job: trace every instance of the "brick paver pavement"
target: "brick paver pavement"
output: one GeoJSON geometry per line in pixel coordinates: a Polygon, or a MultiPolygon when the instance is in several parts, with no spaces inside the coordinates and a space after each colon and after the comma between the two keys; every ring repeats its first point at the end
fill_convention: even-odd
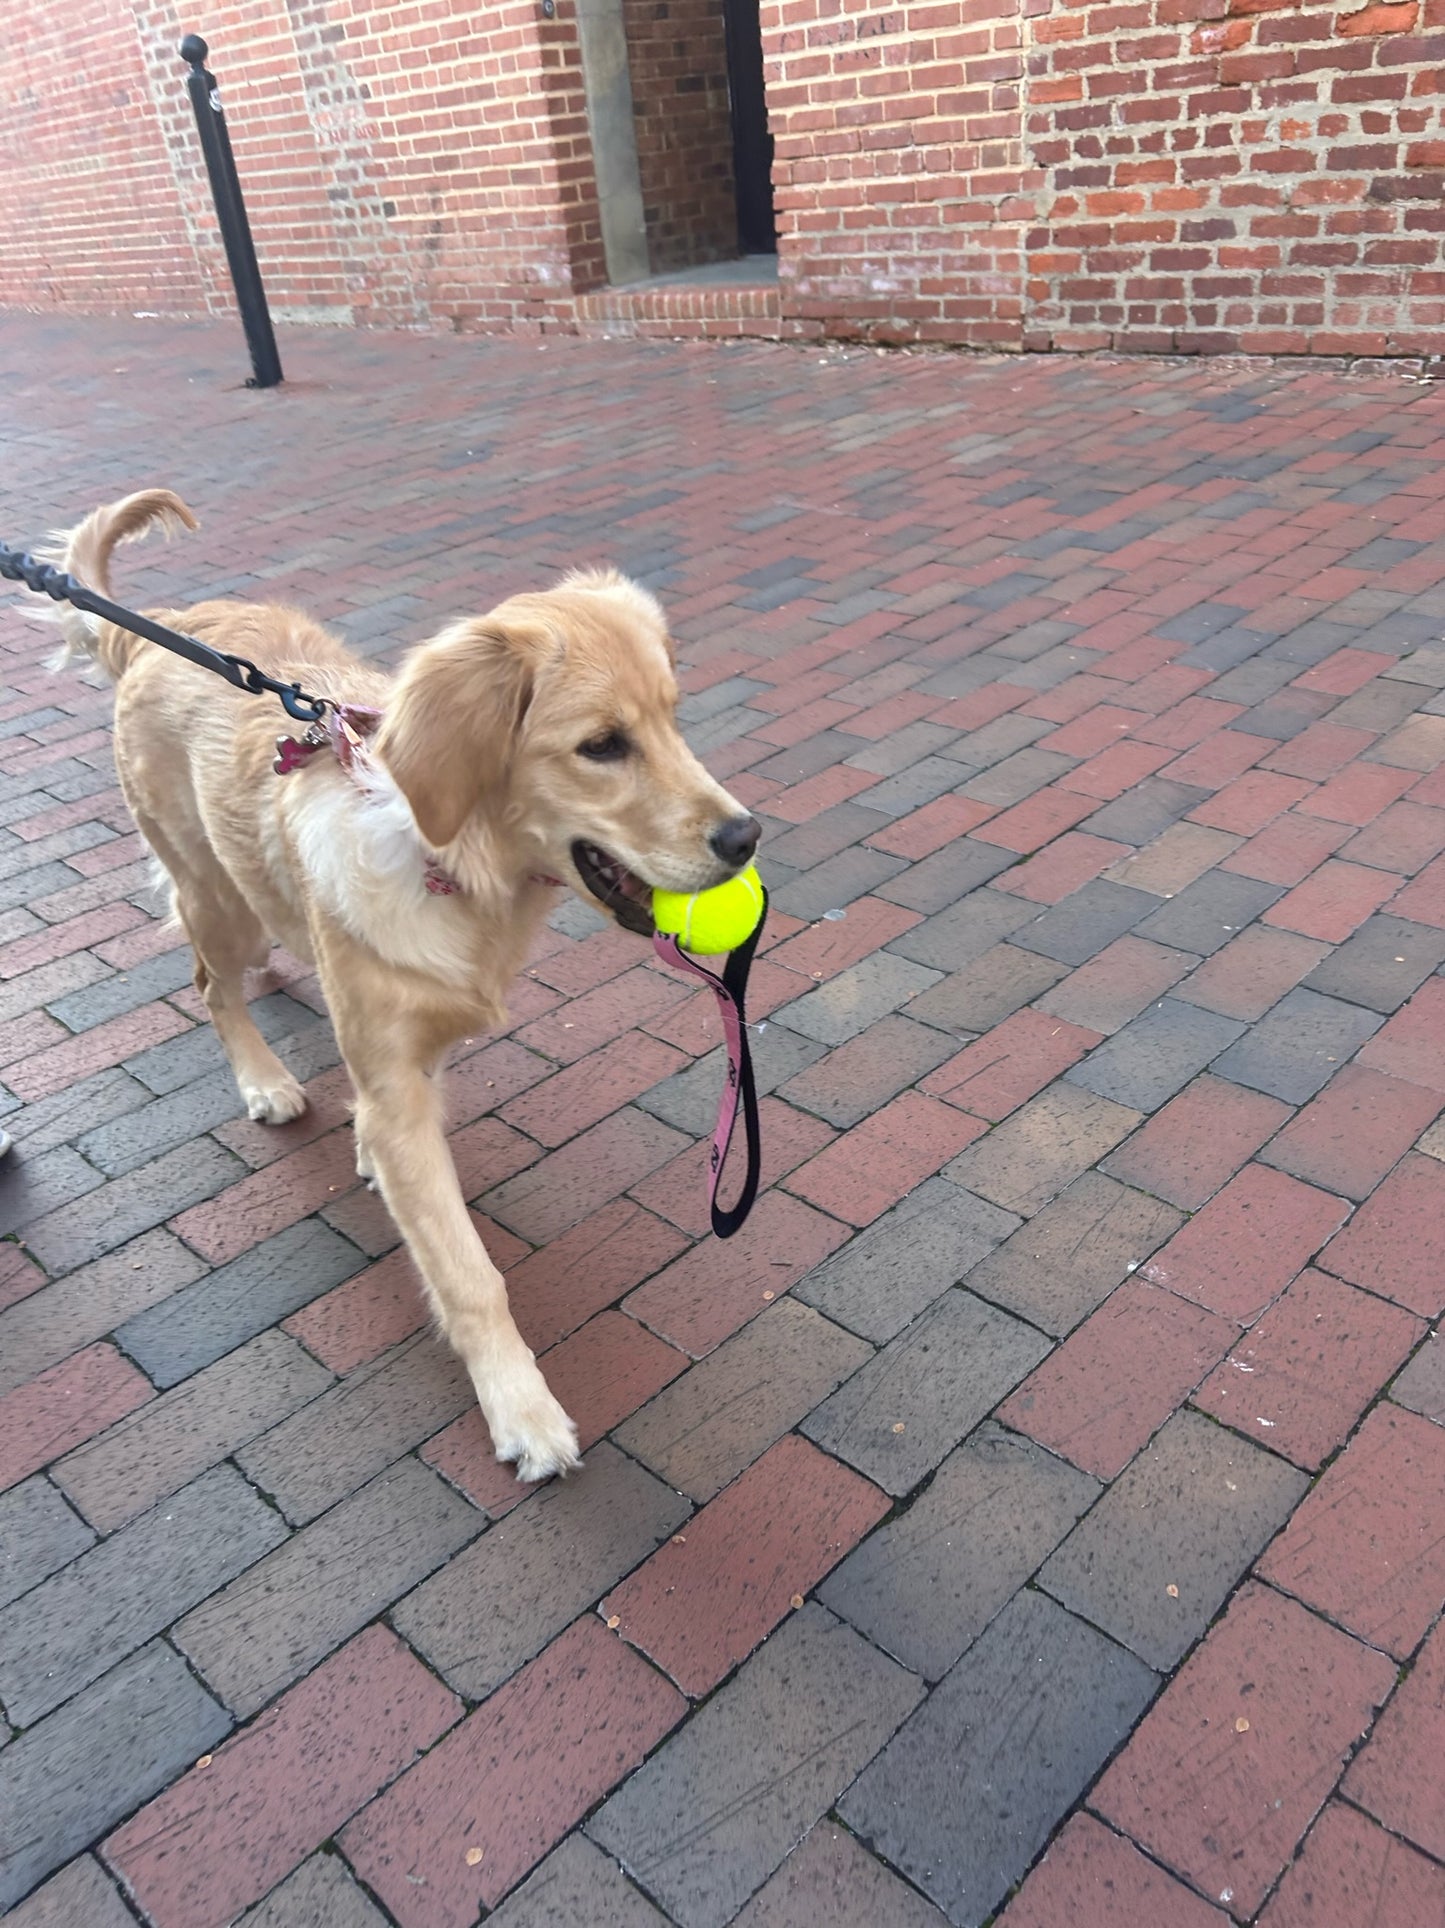
{"type": "Polygon", "coordinates": [[[721,1068],[712,1004],[575,901],[562,903],[515,994],[510,1031],[466,1046],[451,1082],[457,1166],[533,1343],[589,1448],[581,1477],[528,1493],[494,1464],[462,1370],[433,1339],[396,1233],[353,1173],[346,1087],[313,978],[283,956],[253,1008],[313,1098],[282,1131],[249,1124],[154,900],[109,759],[108,698],[44,670],[46,640],[17,596],[0,625],[0,1108],[19,1150],[0,1178],[0,1896],[19,1928],[302,1928],[541,1928],[766,1928],[1085,1927],[1440,1928],[1445,1921],[1441,1500],[1445,1474],[1445,856],[1445,399],[1406,369],[886,356],[863,352],[286,334],[287,389],[247,394],[234,329],[11,319],[0,330],[6,420],[0,531],[24,541],[136,485],[172,484],[203,516],[200,536],[122,559],[129,597],[295,596],[377,657],[572,563],[611,558],[663,592],[681,643],[690,737],[763,819],[775,917],[754,980],[768,1183],[734,1244],[704,1237],[703,1159],[721,1068]]]}

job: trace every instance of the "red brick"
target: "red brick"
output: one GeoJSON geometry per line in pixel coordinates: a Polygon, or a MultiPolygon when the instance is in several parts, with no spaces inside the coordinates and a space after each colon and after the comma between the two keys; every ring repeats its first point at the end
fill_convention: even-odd
{"type": "Polygon", "coordinates": [[[1240,839],[1235,835],[1188,822],[1175,823],[1141,849],[1129,852],[1108,874],[1111,881],[1166,897],[1174,896],[1237,849],[1240,839]]]}
{"type": "Polygon", "coordinates": [[[185,940],[166,918],[146,921],[114,938],[94,946],[95,954],[118,970],[128,970],[151,957],[186,947],[185,940]]]}
{"type": "Polygon", "coordinates": [[[1415,771],[1395,769],[1383,764],[1360,762],[1347,767],[1321,786],[1300,807],[1310,814],[1342,824],[1361,826],[1370,822],[1408,790],[1417,777],[1415,771]]]}
{"type": "Polygon", "coordinates": [[[794,824],[802,823],[878,784],[880,777],[871,772],[836,763],[810,777],[775,794],[768,802],[768,814],[794,824]]]}
{"type": "Polygon", "coordinates": [[[855,1227],[867,1224],[943,1166],[986,1128],[977,1120],[915,1090],[901,1094],[792,1174],[787,1189],[855,1227]]]}
{"type": "Polygon", "coordinates": [[[1313,969],[1325,954],[1325,945],[1293,934],[1251,926],[1240,933],[1198,967],[1181,988],[1177,995],[1227,1016],[1250,1022],[1258,1019],[1313,969]]]}
{"type": "Polygon", "coordinates": [[[1204,1073],[1172,1099],[1106,1161],[1108,1173],[1188,1211],[1196,1211],[1226,1183],[1289,1118],[1289,1107],[1276,1099],[1204,1073]]]}
{"type": "Polygon", "coordinates": [[[1270,740],[1227,729],[1221,729],[1164,767],[1163,774],[1169,781],[1208,788],[1221,787],[1241,774],[1262,758],[1270,740]]]}
{"type": "Polygon", "coordinates": [[[1445,980],[1434,976],[1426,981],[1409,1001],[1359,1050],[1357,1062],[1445,1094],[1445,980]]]}
{"type": "Polygon", "coordinates": [[[1083,1812],[1070,1819],[1015,1897],[997,1918],[997,1928],[1161,1928],[1225,1928],[1229,1919],[1148,1859],[1132,1844],[1083,1812]]]}
{"type": "MultiPolygon", "coordinates": [[[[431,1315],[416,1267],[405,1249],[400,1247],[282,1322],[284,1327],[333,1371],[341,1375],[380,1355],[425,1325],[431,1315]]],[[[504,1229],[475,1213],[471,1215],[492,1261],[503,1271],[527,1255],[529,1249],[504,1229]]]]}
{"type": "MultiPolygon", "coordinates": [[[[1439,1623],[1369,1740],[1344,1779],[1343,1792],[1395,1832],[1416,1843],[1438,1859],[1445,1858],[1445,1778],[1434,1770],[1445,1756],[1445,1624],[1439,1623]]],[[[1401,1916],[1402,1924],[1428,1921],[1428,1917],[1401,1916]]]]}
{"type": "Polygon", "coordinates": [[[1005,873],[997,880],[997,887],[1038,903],[1054,904],[1098,875],[1119,858],[1128,854],[1129,847],[1081,832],[1068,832],[1025,863],[1005,873]]]}
{"type": "Polygon", "coordinates": [[[1389,906],[1392,914],[1439,929],[1445,929],[1445,855],[1430,862],[1399,894],[1389,906]]]}
{"type": "MultiPolygon", "coordinates": [[[[71,1035],[61,1023],[42,1010],[33,1009],[0,1023],[0,1070],[13,1064],[22,1069],[25,1062],[71,1040],[71,1035]]],[[[29,984],[16,987],[23,992],[31,990],[29,984]]]]}
{"type": "Polygon", "coordinates": [[[1124,1282],[999,1408],[999,1419],[1106,1481],[1119,1473],[1221,1357],[1238,1335],[1234,1325],[1136,1278],[1124,1282]]]}
{"type": "Polygon", "coordinates": [[[211,1263],[218,1266],[352,1190],[358,1182],[355,1170],[355,1147],[351,1132],[337,1131],[290,1154],[176,1217],[171,1228],[211,1263]]]}
{"type": "Polygon", "coordinates": [[[472,1928],[481,1906],[492,1907],[599,1799],[644,1759],[683,1714],[687,1703],[662,1677],[589,1615],[565,1631],[344,1830],[339,1841],[348,1859],[405,1928],[472,1928]]]}
{"type": "Polygon", "coordinates": [[[921,1089],[988,1121],[997,1123],[1077,1062],[1101,1040],[1103,1035],[1030,1008],[1013,1014],[923,1080],[921,1089]]]}
{"type": "Polygon", "coordinates": [[[1323,1475],[1258,1565],[1262,1576],[1397,1659],[1407,1659],[1439,1615],[1445,1595],[1445,1535],[1439,1530],[1438,1497],[1445,1488],[1445,1431],[1425,1418],[1387,1403],[1370,1412],[1342,1456],[1323,1475]]]}
{"type": "MultiPolygon", "coordinates": [[[[549,1387],[577,1426],[580,1450],[584,1452],[660,1391],[688,1365],[688,1357],[619,1311],[604,1311],[539,1359],[549,1387]]],[[[489,1433],[478,1408],[472,1408],[422,1447],[420,1455],[494,1518],[510,1510],[533,1489],[517,1479],[515,1466],[497,1462],[489,1433]]]]}
{"type": "Polygon", "coordinates": [[[1340,854],[1348,860],[1411,876],[1424,868],[1445,849],[1445,811],[1432,809],[1406,799],[1391,805],[1345,844],[1340,854]]]}
{"type": "Polygon", "coordinates": [[[386,1628],[368,1627],[245,1729],[133,1817],[105,1843],[104,1855],[157,1928],[223,1928],[272,1887],[452,1725],[462,1705],[386,1628]]]}
{"type": "Polygon", "coordinates": [[[891,1509],[885,1493],[796,1435],[789,1435],[776,1444],[687,1524],[686,1531],[661,1548],[603,1602],[600,1612],[620,1621],[620,1634],[654,1660],[693,1698],[707,1692],[786,1617],[792,1597],[806,1594],[891,1509]]]}
{"type": "Polygon", "coordinates": [[[1386,1928],[1386,1924],[1445,1924],[1445,1871],[1353,1809],[1339,1801],[1331,1801],[1309,1834],[1300,1857],[1286,1873],[1280,1888],[1259,1918],[1259,1928],[1386,1928]]]}
{"type": "Polygon", "coordinates": [[[1306,780],[1252,768],[1220,790],[1189,813],[1187,820],[1251,837],[1282,812],[1309,795],[1314,786],[1306,780]]]}
{"type": "Polygon", "coordinates": [[[1337,1238],[1327,1247],[1320,1261],[1324,1269],[1432,1319],[1445,1309],[1445,1164],[1422,1154],[1411,1154],[1389,1175],[1337,1238]]]}
{"type": "Polygon", "coordinates": [[[1089,959],[1037,1000],[1037,1007],[1106,1035],[1122,1027],[1185,976],[1194,960],[1189,956],[1126,934],[1089,959]]]}
{"type": "Polygon", "coordinates": [[[1052,786],[1039,792],[989,820],[973,833],[977,841],[993,844],[1021,853],[1034,852],[1092,813],[1097,805],[1094,798],[1052,786]]]}
{"type": "Polygon", "coordinates": [[[0,1242],[0,1312],[18,1302],[47,1282],[46,1275],[23,1251],[19,1245],[8,1241],[0,1242]]]}
{"type": "Polygon", "coordinates": [[[1248,1584],[1160,1698],[1096,1789],[1091,1806],[1203,1893],[1220,1898],[1237,1920],[1249,1919],[1258,1909],[1336,1780],[1342,1763],[1394,1683],[1392,1663],[1282,1597],[1248,1584]]]}
{"type": "Polygon", "coordinates": [[[0,1490],[4,1490],[106,1428],[153,1397],[152,1384],[109,1344],[99,1343],[87,1347],[0,1398],[0,1490]]]}
{"type": "MultiPolygon", "coordinates": [[[[644,1021],[644,1030],[694,1057],[703,1055],[723,1041],[717,998],[711,990],[702,987],[662,1013],[644,1021]]],[[[798,995],[799,987],[795,973],[777,964],[771,955],[756,960],[750,973],[747,998],[748,1021],[755,1023],[798,995]]]]}
{"type": "Polygon", "coordinates": [[[1194,1404],[1308,1469],[1315,1469],[1344,1441],[1360,1416],[1422,1335],[1422,1324],[1406,1312],[1310,1268],[1295,1281],[1243,1338],[1196,1395],[1194,1404]]]}
{"type": "Polygon", "coordinates": [[[1397,891],[1403,880],[1391,873],[1330,858],[1308,878],[1262,914],[1261,922],[1330,943],[1340,943],[1397,891]]]}
{"type": "Polygon", "coordinates": [[[1350,833],[1340,824],[1316,822],[1287,810],[1222,862],[1224,869],[1267,882],[1288,885],[1298,884],[1336,851],[1350,833]]]}
{"type": "MultiPolygon", "coordinates": [[[[564,940],[562,946],[532,960],[527,973],[569,998],[579,996],[619,976],[640,963],[637,935],[610,925],[576,942],[564,940]]],[[[558,935],[548,930],[548,938],[558,935]]]]}
{"type": "Polygon", "coordinates": [[[1439,1113],[1445,1097],[1426,1088],[1388,1077],[1362,1064],[1344,1065],[1322,1092],[1293,1119],[1269,1148],[1265,1160],[1302,1179],[1355,1200],[1365,1199],[1439,1113]]]}
{"type": "Polygon", "coordinates": [[[933,714],[931,720],[940,726],[966,732],[974,731],[1024,703],[1032,693],[1024,687],[1002,682],[993,682],[948,703],[933,714]]]}
{"type": "Polygon", "coordinates": [[[869,847],[917,861],[961,837],[998,812],[996,807],[971,798],[946,794],[866,837],[863,842],[869,847]]]}
{"type": "Polygon", "coordinates": [[[1113,799],[1171,761],[1173,753],[1165,747],[1126,740],[1106,749],[1058,779],[1059,785],[1100,801],[1113,799]]]}
{"type": "Polygon", "coordinates": [[[1257,1164],[1248,1166],[1207,1203],[1141,1271],[1145,1277],[1240,1324],[1248,1324],[1286,1286],[1343,1220],[1349,1208],[1339,1199],[1257,1164]]]}
{"type": "MultiPolygon", "coordinates": [[[[1140,722],[1140,712],[1124,709],[1104,700],[1039,740],[1039,746],[1054,752],[1082,758],[1091,757],[1108,748],[1129,734],[1140,722]]],[[[1036,706],[1031,704],[1025,708],[1025,714],[1039,714],[1036,706]]]]}
{"type": "Polygon", "coordinates": [[[166,1003],[152,1003],[29,1056],[5,1070],[5,1083],[18,1096],[32,1102],[193,1027],[190,1021],[166,1003]]]}
{"type": "MultiPolygon", "coordinates": [[[[688,997],[689,990],[680,977],[639,965],[582,996],[556,1006],[517,1031],[518,1042],[566,1065],[574,1062],[649,1019],[655,1019],[688,997]]],[[[516,1010],[516,991],[526,980],[513,987],[512,1004],[516,1010]]]]}
{"type": "MultiPolygon", "coordinates": [[[[709,1187],[712,1140],[700,1140],[631,1189],[631,1197],[693,1237],[704,1237],[710,1229],[709,1187]]],[[[762,1146],[761,1189],[768,1189],[835,1140],[837,1134],[828,1124],[770,1095],[758,1103],[762,1146]]],[[[743,1150],[739,1125],[735,1147],[725,1168],[719,1196],[725,1206],[736,1196],[742,1182],[743,1150]]]]}
{"type": "Polygon", "coordinates": [[[665,1267],[687,1249],[688,1240],[675,1229],[626,1199],[617,1199],[508,1269],[508,1287],[512,1310],[524,1338],[535,1351],[544,1350],[665,1267]]]}
{"type": "Polygon", "coordinates": [[[917,913],[866,895],[848,906],[842,918],[819,920],[770,952],[770,961],[813,981],[826,980],[857,963],[921,921],[917,913]]]}
{"type": "Polygon", "coordinates": [[[16,940],[0,948],[0,980],[7,981],[41,965],[90,947],[149,921],[144,912],[123,900],[16,940]]]}
{"type": "Polygon", "coordinates": [[[1392,665],[1396,659],[1383,653],[1348,647],[1337,651],[1295,679],[1292,686],[1342,697],[1352,694],[1392,665]]]}
{"type": "Polygon", "coordinates": [[[1244,713],[1242,705],[1225,702],[1203,695],[1189,695],[1177,704],[1136,726],[1135,735],[1140,740],[1168,746],[1181,751],[1195,746],[1244,713]]]}
{"type": "Polygon", "coordinates": [[[775,1191],[762,1195],[746,1224],[730,1241],[707,1240],[688,1251],[636,1291],[626,1301],[624,1309],[697,1358],[703,1356],[787,1290],[845,1240],[846,1229],[784,1193],[775,1191]]]}
{"type": "Polygon", "coordinates": [[[1314,724],[1293,739],[1278,746],[1266,759],[1265,766],[1269,770],[1318,782],[1324,781],[1357,757],[1376,740],[1374,732],[1322,721],[1314,724]]]}
{"type": "Polygon", "coordinates": [[[509,1104],[501,1114],[505,1122],[552,1149],[627,1104],[688,1062],[682,1053],[644,1033],[632,1031],[531,1088],[509,1104]]]}

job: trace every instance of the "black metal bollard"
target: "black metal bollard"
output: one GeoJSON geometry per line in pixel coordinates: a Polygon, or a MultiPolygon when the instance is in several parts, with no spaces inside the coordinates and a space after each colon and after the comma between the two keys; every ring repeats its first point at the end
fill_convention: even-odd
{"type": "Polygon", "coordinates": [[[260,272],[253,245],[217,83],[204,65],[209,50],[206,41],[192,33],[182,41],[178,53],[190,65],[187,80],[226,254],[254,372],[246,386],[262,388],[281,384],[283,377],[260,272]]]}

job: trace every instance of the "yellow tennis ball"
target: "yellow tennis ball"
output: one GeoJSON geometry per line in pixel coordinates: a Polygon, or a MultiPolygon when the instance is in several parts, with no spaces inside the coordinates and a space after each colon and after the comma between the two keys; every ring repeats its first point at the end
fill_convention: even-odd
{"type": "Polygon", "coordinates": [[[749,938],[763,915],[762,883],[756,868],[751,866],[734,879],[712,889],[692,894],[653,890],[653,913],[658,932],[675,935],[682,949],[703,956],[720,955],[737,949],[749,938]]]}

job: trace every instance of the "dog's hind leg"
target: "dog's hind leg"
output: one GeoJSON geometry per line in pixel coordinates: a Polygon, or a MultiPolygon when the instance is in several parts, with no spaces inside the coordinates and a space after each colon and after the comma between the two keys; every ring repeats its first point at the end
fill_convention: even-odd
{"type": "Polygon", "coordinates": [[[185,865],[154,822],[141,821],[142,833],[167,872],[173,885],[175,914],[194,952],[194,980],[237,1082],[249,1118],[278,1125],[298,1117],[306,1108],[306,1097],[297,1079],[271,1050],[251,1017],[245,995],[245,971],[255,966],[258,956],[269,955],[269,940],[261,922],[227,876],[216,867],[203,877],[185,865]]]}

